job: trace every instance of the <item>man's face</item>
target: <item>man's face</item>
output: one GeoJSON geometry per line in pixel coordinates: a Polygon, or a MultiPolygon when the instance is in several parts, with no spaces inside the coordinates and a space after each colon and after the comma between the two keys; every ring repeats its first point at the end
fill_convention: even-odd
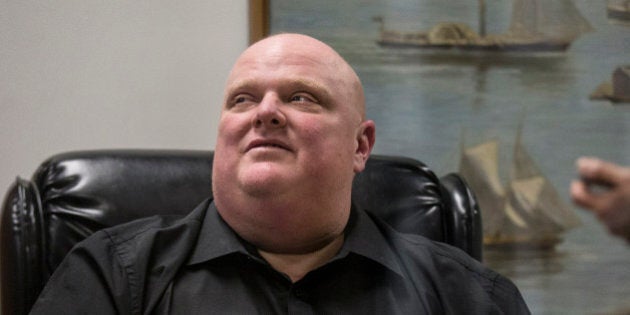
{"type": "Polygon", "coordinates": [[[240,235],[260,248],[283,251],[307,250],[342,232],[349,214],[352,178],[363,169],[374,142],[374,126],[372,121],[363,121],[363,96],[359,80],[347,64],[327,46],[313,39],[302,36],[285,35],[262,41],[243,52],[228,78],[213,165],[213,190],[217,207],[223,218],[240,235]]]}
{"type": "Polygon", "coordinates": [[[317,185],[330,184],[331,176],[337,180],[350,178],[364,166],[354,162],[362,120],[358,103],[361,97],[353,83],[335,61],[321,55],[307,43],[299,48],[284,44],[270,45],[246,52],[236,64],[228,80],[219,129],[215,160],[225,166],[224,172],[230,173],[230,179],[235,180],[240,188],[252,194],[276,193],[287,191],[281,188],[294,188],[312,183],[317,185]]]}

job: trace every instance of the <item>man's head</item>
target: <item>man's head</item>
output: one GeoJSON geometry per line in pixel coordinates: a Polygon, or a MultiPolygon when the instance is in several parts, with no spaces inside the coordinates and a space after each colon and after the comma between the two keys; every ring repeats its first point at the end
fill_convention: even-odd
{"type": "Polygon", "coordinates": [[[220,121],[213,170],[213,187],[216,205],[222,217],[240,236],[265,251],[281,253],[297,253],[315,250],[343,232],[349,215],[352,179],[355,173],[362,171],[375,141],[375,123],[365,119],[365,108],[363,91],[358,77],[349,65],[329,46],[311,37],[295,34],[282,34],[265,39],[249,47],[237,60],[228,78],[220,121]]]}

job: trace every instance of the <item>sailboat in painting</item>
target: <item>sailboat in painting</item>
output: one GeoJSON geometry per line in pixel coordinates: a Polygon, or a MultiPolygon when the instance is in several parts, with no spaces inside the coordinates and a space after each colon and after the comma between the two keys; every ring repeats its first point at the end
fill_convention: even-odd
{"type": "Polygon", "coordinates": [[[439,23],[427,31],[413,32],[403,32],[386,28],[384,19],[376,16],[375,21],[380,23],[378,44],[382,46],[393,47],[434,48],[445,49],[455,48],[465,50],[516,51],[564,51],[581,35],[592,30],[590,23],[585,19],[571,0],[513,0],[511,22],[508,32],[500,34],[486,34],[486,27],[485,0],[479,0],[479,29],[477,33],[464,23],[452,22],[439,23]]]}
{"type": "Polygon", "coordinates": [[[511,171],[507,185],[503,184],[500,177],[498,155],[499,143],[496,139],[468,148],[462,148],[462,154],[459,172],[465,179],[477,196],[482,213],[484,241],[485,247],[508,248],[551,249],[562,240],[561,236],[563,232],[580,224],[579,218],[561,199],[554,187],[542,173],[522,144],[519,130],[514,148],[511,171]]]}

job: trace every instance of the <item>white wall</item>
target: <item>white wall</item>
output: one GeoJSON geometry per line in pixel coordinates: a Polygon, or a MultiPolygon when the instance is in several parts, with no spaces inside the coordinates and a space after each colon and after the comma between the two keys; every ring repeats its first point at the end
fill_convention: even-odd
{"type": "Polygon", "coordinates": [[[29,178],[42,160],[54,154],[70,150],[108,148],[159,148],[210,149],[214,147],[223,86],[231,64],[247,44],[247,1],[191,0],[176,1],[156,0],[63,0],[2,0],[0,6],[0,191],[3,196],[16,176],[29,178]]]}
{"type": "Polygon", "coordinates": [[[223,85],[231,64],[247,44],[247,1],[191,0],[177,1],[155,0],[63,0],[5,0],[0,2],[0,192],[4,193],[17,175],[29,178],[38,164],[51,155],[68,150],[103,148],[164,148],[209,149],[214,148],[223,85]]]}

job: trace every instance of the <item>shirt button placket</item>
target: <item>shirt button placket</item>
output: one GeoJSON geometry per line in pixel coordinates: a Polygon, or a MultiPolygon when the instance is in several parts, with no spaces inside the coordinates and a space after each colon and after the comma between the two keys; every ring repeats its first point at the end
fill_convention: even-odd
{"type": "Polygon", "coordinates": [[[308,302],[308,294],[302,289],[293,287],[290,291],[288,302],[288,314],[314,314],[312,307],[308,302]]]}

